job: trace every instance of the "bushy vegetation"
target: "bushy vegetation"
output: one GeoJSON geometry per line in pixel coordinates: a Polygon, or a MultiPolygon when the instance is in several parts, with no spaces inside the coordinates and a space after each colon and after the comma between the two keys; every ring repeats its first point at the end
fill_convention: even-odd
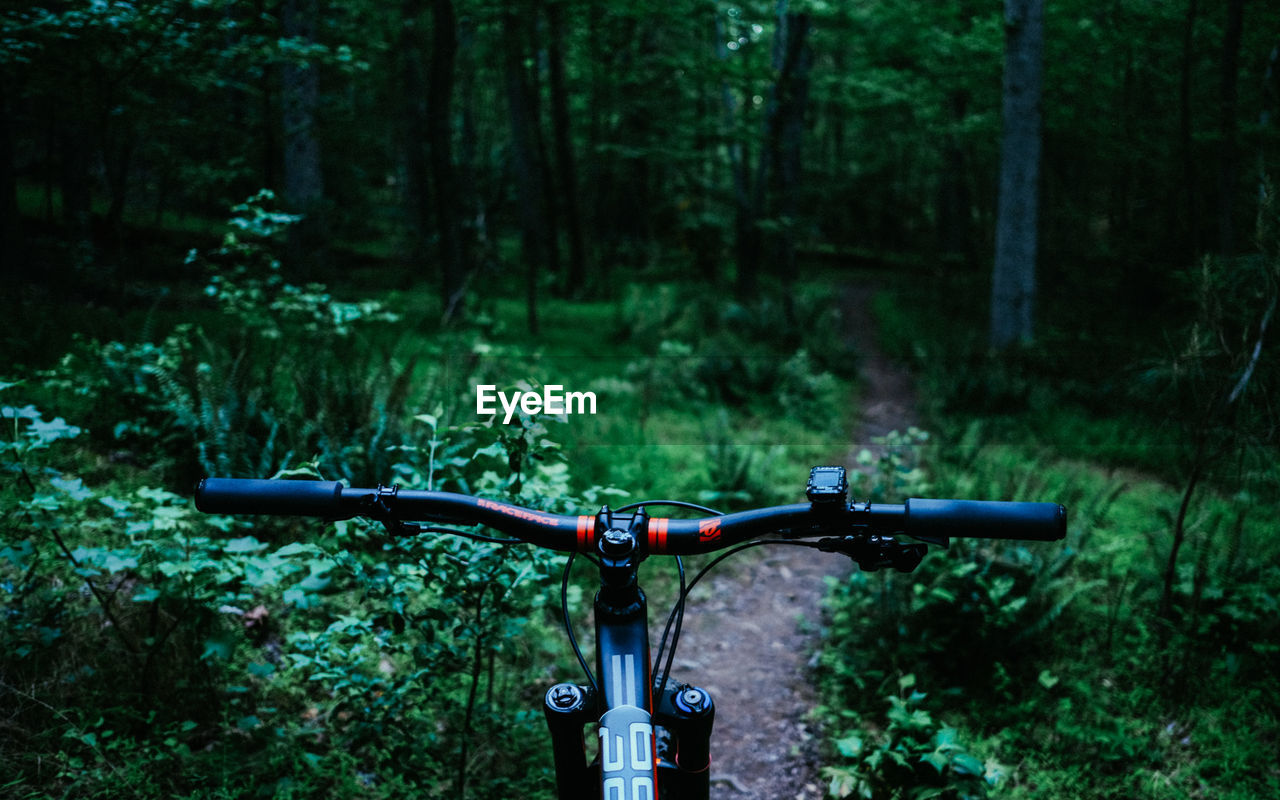
{"type": "Polygon", "coordinates": [[[403,365],[386,373],[360,328],[392,321],[379,303],[339,303],[321,286],[292,287],[278,279],[263,208],[247,205],[214,257],[224,260],[207,291],[214,309],[234,322],[210,333],[195,323],[178,324],[157,343],[84,342],[39,379],[4,382],[4,544],[0,549],[6,725],[0,739],[7,791],[17,796],[399,796],[458,797],[470,775],[485,774],[490,793],[509,783],[547,787],[536,718],[507,711],[531,706],[531,688],[512,677],[553,672],[564,659],[549,631],[556,616],[548,610],[553,559],[533,550],[511,557],[499,547],[427,537],[399,541],[366,526],[253,521],[197,515],[189,503],[195,474],[338,478],[375,482],[396,477],[559,509],[574,502],[551,436],[543,426],[447,425],[424,409],[439,386],[403,365]]]}
{"type": "Polygon", "coordinates": [[[1238,259],[1205,259],[1185,275],[1194,298],[1165,323],[1163,340],[1128,321],[1077,321],[1018,353],[998,358],[967,332],[973,325],[962,287],[947,287],[946,301],[905,302],[898,292],[883,293],[876,305],[887,347],[915,366],[932,435],[869,464],[871,496],[924,495],[1063,502],[1071,511],[1065,543],[953,542],[948,551],[931,554],[913,575],[861,575],[831,588],[829,637],[821,656],[830,757],[827,773],[832,797],[1264,797],[1280,791],[1272,754],[1280,740],[1275,679],[1280,552],[1272,534],[1277,511],[1275,402],[1279,378],[1267,331],[1276,302],[1280,257],[1267,233],[1276,226],[1263,217],[1260,254],[1238,259]]]}
{"type": "MultiPolygon", "coordinates": [[[[794,340],[768,341],[783,312],[768,305],[722,311],[706,300],[674,304],[695,311],[651,331],[633,323],[645,315],[646,298],[563,306],[601,325],[608,348],[586,366],[572,364],[582,342],[534,341],[509,333],[517,308],[480,304],[466,325],[440,329],[402,293],[346,300],[324,285],[290,285],[280,266],[284,235],[292,221],[265,192],[238,206],[221,242],[189,254],[186,267],[206,279],[177,315],[156,314],[134,339],[77,338],[64,356],[0,382],[4,421],[0,593],[5,615],[0,661],[6,723],[0,733],[5,792],[17,797],[348,796],[381,797],[548,796],[552,783],[538,701],[545,685],[577,673],[558,627],[559,557],[430,535],[399,540],[365,524],[212,517],[193,512],[189,491],[201,474],[339,479],[360,485],[389,482],[505,497],[527,505],[564,511],[591,508],[621,493],[595,484],[733,504],[793,492],[807,462],[841,424],[828,412],[812,425],[767,422],[789,408],[834,408],[848,385],[805,355],[789,357],[794,340]],[[609,411],[593,418],[527,417],[507,426],[474,415],[472,383],[593,381],[609,411]],[[730,427],[726,407],[739,419],[766,419],[750,443],[773,442],[764,458],[730,427]],[[600,454],[622,424],[641,458],[600,454]],[[750,393],[728,379],[725,360],[750,371],[750,393]],[[715,348],[698,339],[704,319],[714,320],[715,348]],[[744,315],[758,327],[735,335],[744,315]],[[678,452],[656,444],[683,439],[678,452]]],[[[817,320],[804,334],[838,337],[837,322],[814,296],[801,306],[817,320]]],[[[576,613],[583,613],[586,584],[569,593],[576,613]]]]}

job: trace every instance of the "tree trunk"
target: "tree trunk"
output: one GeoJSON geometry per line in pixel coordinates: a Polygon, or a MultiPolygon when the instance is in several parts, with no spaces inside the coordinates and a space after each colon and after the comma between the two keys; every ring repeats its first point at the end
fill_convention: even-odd
{"type": "MultiPolygon", "coordinates": [[[[957,135],[949,132],[944,136],[942,157],[945,169],[939,180],[938,201],[938,244],[940,253],[945,256],[958,257],[966,265],[972,265],[975,261],[972,210],[974,202],[969,192],[968,173],[969,159],[957,135]]],[[[968,92],[956,89],[948,94],[946,113],[957,127],[963,124],[967,114],[968,92]]]]}
{"type": "Polygon", "coordinates": [[[93,249],[91,218],[90,152],[87,143],[89,139],[82,124],[73,119],[64,121],[58,128],[58,136],[60,156],[60,184],[63,222],[67,225],[69,238],[82,252],[81,257],[88,258],[93,249]]]}
{"type": "MultiPolygon", "coordinates": [[[[755,293],[757,282],[759,247],[755,235],[757,230],[753,213],[749,175],[750,169],[744,147],[735,134],[736,118],[736,105],[729,82],[726,77],[721,84],[722,108],[722,123],[732,180],[735,213],[734,220],[735,261],[737,269],[735,290],[741,296],[749,296],[755,293]]],[[[715,20],[717,58],[724,64],[730,55],[725,43],[727,32],[717,11],[715,20]]]]}
{"type": "Polygon", "coordinates": [[[504,51],[504,78],[511,132],[511,156],[516,190],[517,210],[522,232],[522,250],[526,273],[527,324],[531,333],[538,333],[538,284],[541,274],[549,265],[549,249],[546,241],[547,231],[543,207],[544,195],[541,184],[541,170],[537,162],[537,151],[532,128],[538,121],[533,114],[524,72],[524,49],[519,20],[515,11],[508,10],[503,13],[504,51]]]}
{"type": "MultiPolygon", "coordinates": [[[[559,277],[561,270],[560,247],[560,227],[553,169],[544,131],[541,103],[542,89],[539,82],[541,70],[536,67],[531,71],[523,72],[530,82],[525,83],[529,115],[532,122],[530,132],[534,154],[534,163],[538,170],[537,184],[541,192],[542,239],[546,253],[546,270],[559,277]]],[[[545,63],[548,54],[538,47],[539,2],[534,7],[532,13],[522,16],[526,23],[525,32],[529,46],[528,52],[535,53],[535,64],[545,63]]]]}
{"type": "Polygon", "coordinates": [[[1271,49],[1264,72],[1262,99],[1259,115],[1259,128],[1261,132],[1258,155],[1257,198],[1259,203],[1266,203],[1268,192],[1274,191],[1270,184],[1270,177],[1267,156],[1267,141],[1274,141],[1272,127],[1276,115],[1280,108],[1280,68],[1280,44],[1271,49]]]}
{"type": "Polygon", "coordinates": [[[1241,44],[1244,0],[1228,0],[1226,25],[1224,35],[1222,62],[1220,108],[1220,147],[1218,181],[1219,207],[1219,253],[1230,256],[1235,250],[1235,215],[1239,160],[1237,136],[1238,128],[1237,117],[1239,54],[1241,44]]]}
{"type": "Polygon", "coordinates": [[[430,165],[426,150],[428,136],[426,70],[424,63],[425,44],[422,29],[425,13],[422,0],[402,0],[400,47],[402,75],[400,83],[402,91],[404,164],[407,200],[411,211],[409,264],[411,272],[427,273],[430,263],[429,255],[432,225],[432,209],[430,165]]]}
{"type": "Polygon", "coordinates": [[[438,249],[442,269],[441,296],[446,320],[462,312],[466,267],[465,248],[459,211],[461,207],[452,150],[451,112],[456,58],[458,49],[457,22],[452,0],[433,0],[433,47],[428,85],[428,104],[427,131],[434,196],[438,249]]]}
{"type": "MultiPolygon", "coordinates": [[[[294,268],[308,271],[322,264],[325,233],[322,212],[324,193],[320,143],[316,131],[316,113],[319,102],[318,67],[309,64],[286,64],[282,69],[283,165],[283,199],[288,212],[305,214],[305,220],[291,228],[289,248],[294,268]]],[[[286,0],[282,7],[282,31],[284,36],[314,42],[318,12],[316,0],[286,0]]]]}
{"type": "Polygon", "coordinates": [[[1038,183],[1041,152],[1041,106],[1043,39],[1042,0],[1005,0],[1006,54],[1003,85],[1001,161],[989,339],[992,348],[1003,349],[1015,342],[1032,338],[1036,280],[1038,183]]]}
{"type": "Polygon", "coordinates": [[[1198,12],[1198,0],[1189,0],[1184,24],[1182,57],[1179,92],[1179,147],[1181,151],[1183,172],[1183,186],[1186,220],[1185,228],[1189,250],[1193,255],[1199,252],[1201,244],[1200,237],[1196,163],[1194,145],[1191,98],[1194,51],[1194,33],[1198,12]]]}
{"type": "Polygon", "coordinates": [[[577,175],[571,137],[568,95],[565,78],[565,45],[564,0],[551,0],[546,9],[550,33],[549,74],[553,125],[560,196],[564,202],[563,208],[568,237],[569,259],[567,286],[570,295],[579,296],[584,292],[587,276],[584,234],[578,199],[577,175]]]}
{"type": "Polygon", "coordinates": [[[489,245],[487,214],[485,201],[477,185],[479,174],[477,167],[478,137],[476,115],[476,78],[479,68],[474,56],[475,46],[475,21],[464,17],[458,25],[457,91],[460,96],[460,151],[457,170],[460,190],[459,206],[467,211],[462,227],[468,251],[464,253],[468,270],[474,270],[483,266],[489,245]]]}
{"type": "MultiPolygon", "coordinates": [[[[762,146],[746,208],[739,202],[737,227],[738,281],[737,292],[747,298],[756,292],[762,259],[766,252],[782,277],[794,274],[794,234],[786,228],[793,223],[796,207],[794,194],[799,178],[799,157],[808,87],[808,71],[812,58],[807,46],[809,15],[789,13],[787,0],[778,0],[773,55],[773,65],[776,77],[767,101],[762,146]],[[765,236],[759,223],[770,216],[772,209],[780,214],[782,231],[765,236]],[[776,208],[771,209],[770,195],[776,208]]],[[[741,168],[744,183],[746,168],[744,164],[741,168]]]]}
{"type": "Polygon", "coordinates": [[[784,27],[785,33],[781,39],[781,53],[775,52],[775,64],[779,70],[777,91],[778,99],[778,138],[776,172],[777,209],[782,222],[773,251],[775,271],[789,283],[796,276],[796,233],[799,212],[798,197],[802,171],[801,155],[806,110],[808,105],[809,73],[812,62],[812,53],[807,39],[810,28],[809,14],[786,13],[785,4],[780,3],[779,25],[784,27]]]}
{"type": "Polygon", "coordinates": [[[131,130],[117,131],[122,141],[112,143],[112,137],[108,135],[109,129],[104,125],[102,131],[104,139],[105,174],[109,199],[109,204],[105,222],[106,228],[115,239],[111,246],[118,248],[122,245],[123,233],[123,215],[127,204],[128,182],[133,152],[136,140],[131,130]]]}
{"type": "Polygon", "coordinates": [[[0,276],[10,288],[15,286],[21,273],[21,265],[25,258],[25,246],[19,214],[16,177],[14,166],[14,145],[12,133],[12,111],[8,99],[8,88],[0,82],[0,276]]]}

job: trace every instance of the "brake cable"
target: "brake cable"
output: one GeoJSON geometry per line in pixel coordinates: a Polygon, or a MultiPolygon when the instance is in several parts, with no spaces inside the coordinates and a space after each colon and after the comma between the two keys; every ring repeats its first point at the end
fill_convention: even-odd
{"type": "Polygon", "coordinates": [[[600,692],[594,675],[579,645],[573,630],[572,620],[569,612],[568,589],[572,567],[577,554],[571,551],[567,558],[563,572],[561,586],[561,601],[563,624],[573,650],[582,668],[593,691],[598,696],[600,692]]]}
{"type": "Polygon", "coordinates": [[[686,587],[683,581],[683,566],[681,565],[682,588],[681,593],[668,618],[660,644],[658,657],[655,664],[660,661],[674,621],[675,630],[671,640],[671,646],[656,693],[660,698],[669,680],[679,639],[683,616],[688,597],[699,581],[708,574],[710,570],[731,556],[751,548],[767,545],[785,545],[815,547],[816,543],[798,540],[776,539],[764,539],[746,542],[726,550],[703,567],[686,587]]]}

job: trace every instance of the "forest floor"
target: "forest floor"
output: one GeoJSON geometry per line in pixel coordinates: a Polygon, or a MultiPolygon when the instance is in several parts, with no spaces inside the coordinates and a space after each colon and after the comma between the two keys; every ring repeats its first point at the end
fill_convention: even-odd
{"type": "MultiPolygon", "coordinates": [[[[757,549],[754,555],[731,561],[707,578],[711,588],[696,592],[686,619],[675,675],[692,674],[711,694],[717,706],[713,744],[712,795],[737,800],[820,800],[825,794],[820,774],[819,739],[808,714],[818,704],[811,666],[820,639],[826,576],[845,577],[852,567],[837,557],[818,557],[808,548],[783,547],[757,549]]],[[[840,294],[845,333],[861,359],[860,391],[854,400],[860,408],[845,460],[847,469],[857,469],[856,456],[874,438],[916,423],[913,383],[905,368],[888,360],[878,349],[870,309],[871,289],[849,286],[840,294]]]]}

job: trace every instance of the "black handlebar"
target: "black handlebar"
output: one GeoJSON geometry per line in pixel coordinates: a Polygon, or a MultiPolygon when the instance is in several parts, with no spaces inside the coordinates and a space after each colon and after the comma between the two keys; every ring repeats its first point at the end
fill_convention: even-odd
{"type": "Polygon", "coordinates": [[[342,495],[345,488],[338,481],[320,481],[205,478],[198,484],[195,494],[196,509],[206,513],[311,516],[336,519],[354,516],[342,512],[342,495]]]}
{"type": "Polygon", "coordinates": [[[1023,539],[1045,541],[1061,540],[1066,535],[1066,508],[1057,503],[922,499],[912,497],[905,505],[905,532],[916,538],[970,538],[1023,539]]]}
{"type": "MultiPolygon", "coordinates": [[[[898,534],[943,545],[950,538],[985,538],[1051,541],[1065,537],[1066,509],[1055,503],[1000,502],[911,498],[903,505],[859,503],[808,503],[770,507],[696,519],[644,518],[642,547],[649,553],[684,555],[719,550],[757,536],[778,532],[788,537],[898,534]]],[[[538,546],[562,551],[593,552],[606,523],[604,515],[558,515],[462,494],[380,487],[376,489],[346,488],[339,482],[208,478],[201,481],[195,492],[196,509],[207,513],[307,516],[341,520],[362,515],[387,523],[418,521],[486,526],[538,546]]]]}

